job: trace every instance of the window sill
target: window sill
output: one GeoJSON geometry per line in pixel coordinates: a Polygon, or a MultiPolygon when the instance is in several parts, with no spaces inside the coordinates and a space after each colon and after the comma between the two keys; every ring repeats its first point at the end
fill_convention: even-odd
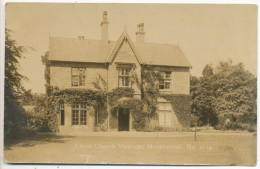
{"type": "Polygon", "coordinates": [[[172,92],[174,90],[170,89],[159,89],[159,92],[172,92]]]}

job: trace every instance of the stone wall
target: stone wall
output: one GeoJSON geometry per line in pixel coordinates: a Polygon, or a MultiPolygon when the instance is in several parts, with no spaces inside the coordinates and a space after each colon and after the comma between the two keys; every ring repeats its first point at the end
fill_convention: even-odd
{"type": "Polygon", "coordinates": [[[100,74],[104,80],[107,81],[107,70],[105,64],[93,63],[87,63],[59,62],[51,62],[50,71],[50,85],[59,87],[60,89],[71,88],[72,88],[71,81],[71,74],[72,68],[77,68],[79,67],[86,68],[85,83],[87,85],[80,87],[83,88],[94,89],[93,83],[100,74]]]}
{"type": "Polygon", "coordinates": [[[161,93],[168,94],[190,94],[190,68],[186,67],[174,67],[160,66],[156,66],[156,70],[157,69],[161,71],[171,71],[171,89],[164,90],[160,90],[161,93]]]}
{"type": "MultiPolygon", "coordinates": [[[[108,78],[108,87],[109,91],[110,91],[115,88],[118,87],[118,73],[117,64],[120,63],[132,64],[135,65],[135,70],[134,70],[137,75],[137,76],[140,80],[141,76],[141,66],[138,61],[131,48],[127,40],[124,40],[115,56],[115,57],[109,65],[108,78]]],[[[141,93],[139,88],[135,83],[132,87],[135,91],[136,96],[137,95],[140,95],[141,93]]]]}

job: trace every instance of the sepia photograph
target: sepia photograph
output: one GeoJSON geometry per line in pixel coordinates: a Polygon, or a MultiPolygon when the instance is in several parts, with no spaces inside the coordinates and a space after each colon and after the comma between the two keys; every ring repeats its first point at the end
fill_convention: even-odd
{"type": "Polygon", "coordinates": [[[196,4],[124,3],[28,3],[9,2],[5,4],[4,117],[4,139],[3,155],[5,164],[55,164],[144,165],[196,165],[257,166],[257,18],[258,9],[256,4],[196,4]]]}

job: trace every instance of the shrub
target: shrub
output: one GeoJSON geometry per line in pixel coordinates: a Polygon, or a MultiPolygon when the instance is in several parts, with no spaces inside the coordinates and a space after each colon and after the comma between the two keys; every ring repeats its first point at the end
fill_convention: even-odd
{"type": "Polygon", "coordinates": [[[146,127],[146,123],[147,119],[146,121],[147,116],[146,113],[142,112],[138,113],[133,113],[133,120],[134,118],[133,123],[133,128],[137,130],[135,131],[143,131],[146,127]]]}
{"type": "Polygon", "coordinates": [[[47,117],[44,112],[27,111],[26,110],[27,127],[28,128],[26,128],[29,135],[35,135],[36,133],[40,131],[44,131],[48,130],[47,123],[48,125],[47,121],[47,117]]]}
{"type": "Polygon", "coordinates": [[[159,126],[155,126],[153,127],[151,126],[147,128],[143,131],[150,132],[159,132],[164,131],[164,128],[159,126]]]}
{"type": "Polygon", "coordinates": [[[257,130],[255,128],[251,127],[249,129],[248,127],[248,132],[255,132],[257,130]]]}

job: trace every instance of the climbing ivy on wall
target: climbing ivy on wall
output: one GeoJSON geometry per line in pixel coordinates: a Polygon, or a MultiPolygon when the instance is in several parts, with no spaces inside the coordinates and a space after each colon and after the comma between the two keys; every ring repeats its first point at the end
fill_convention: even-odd
{"type": "Polygon", "coordinates": [[[145,128],[146,127],[146,123],[145,119],[146,115],[143,111],[144,106],[142,100],[137,98],[134,98],[134,89],[130,88],[118,87],[114,89],[109,94],[109,104],[111,108],[111,114],[115,119],[117,116],[117,109],[120,108],[125,108],[129,109],[131,114],[132,114],[133,120],[133,128],[139,131],[145,128]]]}
{"type": "Polygon", "coordinates": [[[160,96],[166,99],[170,101],[172,105],[172,107],[178,119],[178,120],[183,127],[189,127],[190,123],[189,119],[191,118],[191,106],[188,105],[191,105],[191,97],[190,95],[178,94],[171,95],[167,94],[163,95],[160,96]]]}
{"type": "Polygon", "coordinates": [[[120,87],[118,87],[114,89],[113,88],[112,92],[108,93],[109,100],[109,104],[111,108],[116,107],[118,103],[119,99],[124,98],[130,98],[134,97],[134,89],[130,88],[120,87]]]}
{"type": "MultiPolygon", "coordinates": [[[[66,89],[60,90],[56,87],[54,87],[48,86],[47,89],[48,93],[47,100],[47,105],[46,110],[48,118],[48,122],[49,126],[53,131],[57,131],[58,129],[58,124],[59,104],[61,103],[70,104],[70,105],[74,103],[86,102],[88,106],[89,105],[95,107],[93,108],[100,107],[98,108],[103,107],[105,110],[106,104],[106,94],[101,90],[81,89],[66,89]]],[[[106,118],[106,115],[102,114],[101,114],[97,117],[102,118],[106,118]]],[[[100,123],[101,122],[105,119],[99,119],[100,123]]]]}
{"type": "MultiPolygon", "coordinates": [[[[100,75],[97,79],[93,84],[96,90],[86,89],[65,89],[61,90],[57,87],[50,86],[50,61],[48,61],[48,57],[49,53],[47,51],[43,57],[42,55],[42,63],[46,65],[45,72],[46,86],[47,104],[46,111],[48,118],[49,127],[54,131],[58,131],[58,126],[59,104],[62,103],[70,104],[84,102],[88,105],[98,109],[102,107],[105,110],[110,109],[112,116],[117,117],[117,108],[129,108],[133,118],[133,128],[139,131],[144,130],[150,123],[150,118],[156,118],[157,112],[156,114],[157,106],[157,100],[160,95],[159,90],[159,83],[161,76],[159,71],[150,66],[143,66],[141,73],[141,80],[137,78],[137,74],[133,74],[133,78],[131,80],[132,83],[137,85],[141,91],[141,99],[134,98],[134,94],[135,92],[133,88],[118,87],[112,90],[112,92],[107,93],[107,85],[100,75]]],[[[189,100],[186,96],[181,97],[184,102],[180,101],[180,104],[173,103],[177,101],[179,97],[163,96],[172,101],[174,111],[176,112],[178,119],[183,119],[183,124],[186,126],[185,118],[188,116],[182,116],[181,112],[184,111],[188,113],[191,110],[184,107],[189,100]]],[[[107,111],[101,111],[97,110],[99,113],[103,113],[98,115],[98,120],[101,124],[107,117],[107,111]]]]}

